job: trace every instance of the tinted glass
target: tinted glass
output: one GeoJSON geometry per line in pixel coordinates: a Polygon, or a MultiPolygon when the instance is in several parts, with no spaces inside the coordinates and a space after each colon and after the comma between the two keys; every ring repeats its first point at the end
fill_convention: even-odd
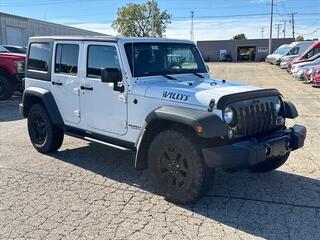
{"type": "Polygon", "coordinates": [[[50,44],[48,43],[33,43],[30,45],[30,49],[28,59],[28,64],[27,68],[31,70],[35,70],[47,72],[50,58],[50,44]]]}
{"type": "Polygon", "coordinates": [[[100,78],[101,76],[101,69],[108,68],[115,68],[120,69],[119,62],[119,61],[116,48],[112,46],[103,46],[93,45],[88,47],[88,53],[87,73],[87,77],[94,78],[100,78]]]}
{"type": "Polygon", "coordinates": [[[79,46],[75,44],[57,44],[56,49],[55,68],[55,72],[58,73],[76,75],[78,71],[78,64],[79,50],[79,46]]]}
{"type": "Polygon", "coordinates": [[[133,76],[137,77],[141,76],[145,76],[169,74],[190,73],[203,73],[207,72],[206,68],[197,49],[194,44],[174,43],[136,43],[132,44],[130,43],[125,45],[125,49],[133,76]]]}
{"type": "Polygon", "coordinates": [[[300,48],[299,47],[295,47],[289,51],[288,55],[298,55],[299,53],[300,48]]]}

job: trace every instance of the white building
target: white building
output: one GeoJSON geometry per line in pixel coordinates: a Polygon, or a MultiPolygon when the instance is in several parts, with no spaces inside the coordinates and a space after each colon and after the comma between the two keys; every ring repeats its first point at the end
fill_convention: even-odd
{"type": "Polygon", "coordinates": [[[72,27],[48,22],[29,18],[22,17],[14,15],[4,13],[0,13],[0,45],[16,45],[27,46],[28,38],[34,36],[39,36],[62,35],[105,35],[100,33],[95,32],[72,27]]]}

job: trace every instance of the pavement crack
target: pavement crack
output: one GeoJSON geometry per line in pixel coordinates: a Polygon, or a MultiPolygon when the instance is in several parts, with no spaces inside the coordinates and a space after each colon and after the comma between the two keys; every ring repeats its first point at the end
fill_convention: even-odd
{"type": "Polygon", "coordinates": [[[312,206],[300,204],[287,203],[276,201],[271,201],[267,200],[250,198],[244,197],[231,196],[214,194],[215,195],[211,195],[209,194],[204,196],[214,198],[219,198],[234,199],[239,200],[252,201],[265,203],[282,205],[287,206],[303,208],[315,209],[320,210],[320,206],[312,206]]]}

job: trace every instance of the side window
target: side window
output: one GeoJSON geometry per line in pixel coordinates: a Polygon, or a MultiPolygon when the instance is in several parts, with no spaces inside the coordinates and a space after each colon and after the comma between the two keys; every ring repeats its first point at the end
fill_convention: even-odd
{"type": "Polygon", "coordinates": [[[92,45],[88,47],[87,68],[87,77],[92,78],[100,78],[101,76],[101,69],[108,68],[116,68],[120,69],[119,61],[116,48],[112,46],[92,45]]]}
{"type": "Polygon", "coordinates": [[[55,73],[59,73],[71,75],[77,75],[78,71],[78,65],[79,49],[79,45],[75,44],[57,44],[56,46],[55,67],[55,73]]]}
{"type": "Polygon", "coordinates": [[[298,47],[293,47],[295,48],[291,49],[287,55],[298,55],[299,53],[300,48],[298,47]]]}
{"type": "Polygon", "coordinates": [[[49,72],[48,71],[50,56],[50,44],[48,43],[31,43],[28,58],[28,62],[27,69],[29,70],[33,70],[45,72],[49,72]]]}

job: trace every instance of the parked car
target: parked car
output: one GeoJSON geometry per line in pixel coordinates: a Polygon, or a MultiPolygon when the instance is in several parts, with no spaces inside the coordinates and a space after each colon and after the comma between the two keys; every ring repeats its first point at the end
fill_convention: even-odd
{"type": "Polygon", "coordinates": [[[320,87],[320,67],[318,67],[313,75],[311,75],[311,81],[314,87],[320,87]]]}
{"type": "Polygon", "coordinates": [[[14,91],[16,90],[23,91],[23,83],[22,81],[24,77],[25,67],[25,58],[26,58],[25,54],[10,53],[5,51],[6,52],[0,52],[0,100],[5,100],[11,97],[14,91]]]}
{"type": "Polygon", "coordinates": [[[287,71],[290,73],[291,71],[292,65],[294,65],[294,64],[306,61],[317,54],[320,53],[320,41],[316,41],[312,43],[312,44],[302,55],[298,57],[293,59],[288,65],[287,71]]]}
{"type": "Polygon", "coordinates": [[[63,143],[64,134],[120,146],[134,150],[136,154],[135,166],[140,169],[149,168],[150,178],[157,192],[174,202],[183,203],[193,202],[205,192],[208,183],[212,181],[213,170],[217,168],[238,170],[245,169],[255,172],[267,172],[275,170],[286,162],[291,152],[304,146],[306,135],[306,128],[300,125],[286,128],[287,118],[292,119],[298,116],[297,110],[293,104],[284,100],[280,92],[274,89],[264,89],[239,83],[211,78],[196,45],[192,41],[151,38],[83,37],[30,37],[26,71],[26,85],[20,110],[23,116],[28,118],[28,130],[31,142],[36,150],[42,153],[56,152],[63,143]]]}
{"type": "Polygon", "coordinates": [[[301,68],[310,67],[317,65],[319,65],[320,63],[320,53],[318,54],[317,54],[309,59],[306,60],[295,64],[294,63],[291,69],[291,74],[293,74],[293,75],[297,73],[301,68]]]}
{"type": "Polygon", "coordinates": [[[231,54],[225,54],[221,56],[221,60],[219,61],[224,62],[232,62],[232,58],[231,54]]]}
{"type": "Polygon", "coordinates": [[[22,46],[6,45],[2,45],[2,47],[6,49],[8,52],[15,53],[19,53],[26,54],[27,48],[22,46]]]}
{"type": "Polygon", "coordinates": [[[288,68],[289,63],[295,58],[298,57],[304,53],[313,43],[313,41],[303,41],[301,42],[295,42],[291,44],[292,48],[288,53],[280,58],[280,68],[284,69],[288,68]]]}
{"type": "Polygon", "coordinates": [[[290,44],[284,44],[279,47],[271,54],[266,57],[265,61],[270,63],[272,64],[276,64],[278,59],[282,56],[283,56],[288,53],[291,49],[289,45],[290,44]]]}

